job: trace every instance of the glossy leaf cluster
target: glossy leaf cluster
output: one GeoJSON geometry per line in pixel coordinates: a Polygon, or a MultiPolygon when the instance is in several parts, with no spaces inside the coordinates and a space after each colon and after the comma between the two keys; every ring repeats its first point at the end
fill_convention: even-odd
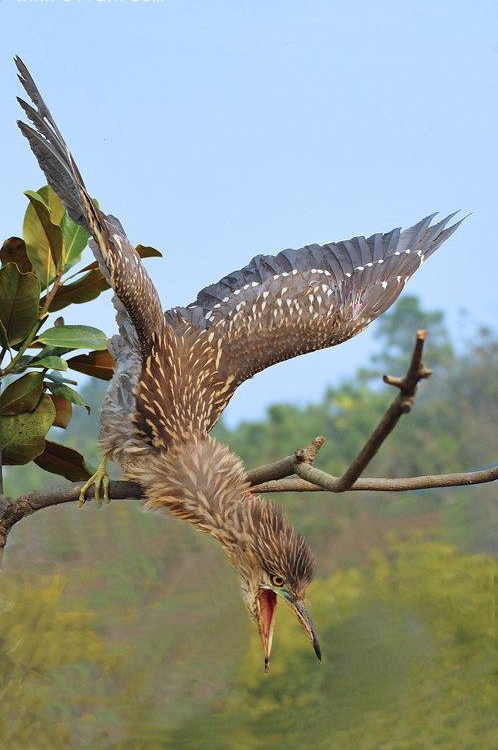
{"type": "MultiPolygon", "coordinates": [[[[61,201],[50,187],[45,186],[37,191],[25,191],[28,202],[23,224],[22,237],[11,237],[4,241],[0,253],[0,380],[6,379],[7,384],[0,396],[0,434],[3,465],[22,465],[34,460],[43,469],[75,481],[87,479],[94,470],[76,450],[45,439],[52,426],[65,429],[71,421],[73,406],[90,408],[74,386],[78,383],[67,374],[71,370],[104,380],[112,379],[114,363],[106,347],[107,337],[101,330],[87,325],[66,325],[62,316],[54,319],[50,316],[71,305],[91,302],[109,287],[96,261],[82,266],[81,259],[89,238],[84,229],[70,219],[61,201]]],[[[136,249],[142,257],[159,256],[158,250],[140,245],[136,249]]]]}

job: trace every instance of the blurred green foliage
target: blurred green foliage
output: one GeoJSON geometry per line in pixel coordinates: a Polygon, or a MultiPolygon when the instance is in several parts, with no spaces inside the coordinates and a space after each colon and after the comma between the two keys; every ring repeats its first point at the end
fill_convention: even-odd
{"type": "MultiPolygon", "coordinates": [[[[399,494],[291,495],[281,498],[294,523],[307,534],[318,561],[318,577],[309,590],[308,601],[325,657],[320,666],[293,615],[279,605],[271,673],[264,676],[260,643],[241,602],[238,583],[217,544],[174,518],[142,513],[136,502],[114,502],[105,508],[66,506],[43,511],[15,526],[6,551],[0,588],[1,724],[5,747],[134,749],[150,748],[271,749],[408,750],[498,747],[498,588],[496,484],[478,487],[399,494]]],[[[264,419],[216,429],[217,436],[231,445],[250,467],[282,457],[320,433],[327,438],[317,465],[333,473],[341,471],[361,445],[394,394],[373,375],[384,370],[398,376],[405,369],[416,329],[427,325],[432,346],[426,358],[435,375],[422,385],[413,413],[403,419],[367,472],[372,475],[404,475],[479,468],[496,461],[498,438],[498,336],[487,330],[477,331],[461,349],[451,341],[441,314],[423,311],[415,298],[406,295],[377,325],[379,348],[373,362],[351,379],[328,389],[319,402],[301,407],[281,404],[271,407],[264,419]]],[[[97,412],[106,385],[93,380],[81,390],[93,413],[77,409],[67,430],[51,429],[92,461],[97,461],[97,412]]],[[[7,471],[7,492],[14,494],[52,484],[54,478],[32,464],[7,471]]]]}
{"type": "Polygon", "coordinates": [[[0,691],[2,710],[0,714],[0,736],[4,747],[23,749],[34,747],[64,748],[71,745],[73,735],[88,735],[87,722],[99,716],[106,701],[105,683],[115,665],[115,660],[110,657],[103,640],[93,629],[94,616],[86,611],[69,609],[62,604],[64,583],[60,575],[19,575],[5,573],[1,577],[0,612],[0,644],[2,657],[0,661],[0,691]]]}

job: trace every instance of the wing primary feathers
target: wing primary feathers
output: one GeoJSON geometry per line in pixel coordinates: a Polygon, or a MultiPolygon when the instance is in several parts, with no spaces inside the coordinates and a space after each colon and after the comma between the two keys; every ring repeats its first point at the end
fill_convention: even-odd
{"type": "Polygon", "coordinates": [[[33,102],[39,112],[41,117],[46,119],[49,122],[55,133],[63,143],[63,138],[44,101],[32,77],[27,68],[19,56],[15,56],[14,60],[18,71],[18,77],[26,92],[33,102]]]}
{"type": "Polygon", "coordinates": [[[389,257],[397,253],[399,258],[406,250],[428,257],[459,227],[466,217],[446,229],[446,225],[459,212],[454,212],[432,227],[431,223],[436,214],[429,215],[413,226],[403,231],[398,228],[384,234],[375,234],[368,238],[358,237],[324,245],[308,245],[298,250],[287,249],[274,256],[256,256],[246,266],[223,277],[219,282],[209,285],[200,291],[196,300],[184,308],[176,308],[180,312],[187,315],[189,321],[198,309],[204,319],[217,305],[222,305],[224,299],[247,286],[263,285],[274,275],[305,273],[310,273],[313,268],[332,274],[339,284],[354,273],[355,269],[367,267],[368,263],[382,263],[389,257]]]}
{"type": "MultiPolygon", "coordinates": [[[[409,279],[427,258],[456,230],[463,220],[447,227],[455,213],[432,226],[433,213],[406,230],[395,229],[385,234],[375,234],[367,239],[362,236],[321,246],[309,245],[297,250],[285,250],[275,256],[256,256],[247,266],[230,274],[199,292],[196,301],[186,308],[177,308],[166,313],[166,318],[173,327],[183,325],[186,321],[200,333],[206,333],[212,346],[219,348],[218,371],[222,381],[230,384],[217,403],[222,409],[238,386],[256,373],[276,363],[302,354],[338,344],[358,334],[394,303],[409,279]]],[[[218,418],[213,405],[211,424],[218,418]]]]}
{"type": "Polygon", "coordinates": [[[17,99],[24,112],[34,127],[18,121],[19,128],[27,140],[49,184],[62,200],[71,218],[92,234],[94,242],[90,244],[105,276],[109,281],[131,320],[137,334],[142,356],[146,357],[151,348],[154,335],[158,333],[164,325],[164,319],[158,294],[139,257],[130,243],[119,221],[111,216],[107,216],[97,208],[87,191],[80,173],[58,127],[27,68],[20,58],[16,56],[15,61],[19,74],[18,78],[35,107],[21,99],[17,99]]]}

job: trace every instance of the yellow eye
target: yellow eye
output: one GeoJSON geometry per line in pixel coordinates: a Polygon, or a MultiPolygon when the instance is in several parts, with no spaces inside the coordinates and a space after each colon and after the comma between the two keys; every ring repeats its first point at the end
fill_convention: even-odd
{"type": "Polygon", "coordinates": [[[271,575],[270,579],[273,585],[277,587],[281,587],[283,586],[285,582],[284,578],[278,575],[271,575]]]}

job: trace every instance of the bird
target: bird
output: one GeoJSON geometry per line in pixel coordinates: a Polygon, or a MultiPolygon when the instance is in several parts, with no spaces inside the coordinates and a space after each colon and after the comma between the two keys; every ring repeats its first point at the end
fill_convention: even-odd
{"type": "Polygon", "coordinates": [[[52,189],[59,195],[69,216],[90,234],[89,244],[114,294],[118,332],[107,344],[117,366],[101,409],[100,443],[104,459],[95,474],[83,487],[80,501],[93,484],[97,500],[101,490],[108,501],[107,460],[116,460],[126,479],[140,483],[144,491],[146,508],[166,510],[218,540],[239,577],[243,600],[261,638],[265,672],[269,669],[277,605],[280,599],[288,604],[303,627],[319,661],[321,653],[317,635],[305,603],[305,593],[315,573],[315,564],[307,541],[292,526],[280,508],[252,492],[241,459],[209,434],[239,385],[267,367],[295,356],[340,344],[361,332],[395,302],[410,277],[458,227],[462,220],[447,226],[457,212],[434,224],[435,214],[429,215],[410,228],[281,251],[276,255],[257,255],[247,265],[201,290],[193,303],[164,312],[156,289],[118,219],[104,213],[90,196],[67,144],[24,63],[16,56],[17,75],[31,103],[17,99],[30,123],[17,121],[52,189]]]}

